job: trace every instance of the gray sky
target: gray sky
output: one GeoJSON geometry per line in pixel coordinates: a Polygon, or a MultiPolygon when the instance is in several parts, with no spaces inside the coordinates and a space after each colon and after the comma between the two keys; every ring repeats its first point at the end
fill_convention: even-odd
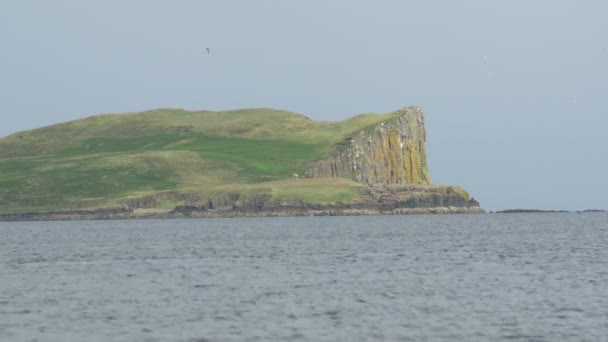
{"type": "Polygon", "coordinates": [[[21,0],[0,2],[0,135],[100,113],[133,111],[164,107],[216,110],[249,107],[269,107],[299,112],[318,120],[337,120],[365,112],[389,112],[408,105],[421,105],[426,112],[430,171],[434,183],[463,185],[489,210],[515,207],[569,209],[608,208],[607,113],[605,100],[608,93],[608,0],[523,0],[501,1],[479,0],[444,1],[368,0],[216,0],[115,0],[93,1],[71,0],[21,0]]]}

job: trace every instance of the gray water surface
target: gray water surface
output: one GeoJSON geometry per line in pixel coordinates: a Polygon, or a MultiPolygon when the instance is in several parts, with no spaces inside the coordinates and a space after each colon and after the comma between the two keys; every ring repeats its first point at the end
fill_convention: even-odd
{"type": "Polygon", "coordinates": [[[11,223],[0,223],[0,341],[9,341],[366,341],[608,341],[608,213],[550,214],[283,218],[11,223]]]}

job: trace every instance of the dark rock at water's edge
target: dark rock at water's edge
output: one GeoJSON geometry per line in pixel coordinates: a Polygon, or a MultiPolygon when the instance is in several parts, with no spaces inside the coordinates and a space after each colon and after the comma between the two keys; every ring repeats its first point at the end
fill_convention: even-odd
{"type": "Polygon", "coordinates": [[[359,215],[423,214],[460,213],[485,213],[476,200],[468,198],[468,194],[462,192],[455,187],[424,185],[396,185],[376,184],[376,185],[363,188],[360,200],[352,203],[323,204],[297,203],[278,203],[270,197],[259,197],[246,201],[232,201],[226,198],[202,204],[177,206],[171,213],[188,217],[228,217],[251,216],[334,216],[359,215]]]}
{"type": "Polygon", "coordinates": [[[492,213],[503,214],[511,214],[516,213],[514,214],[525,213],[566,213],[570,211],[562,210],[548,210],[528,209],[507,209],[509,210],[496,211],[492,213]]]}
{"type": "Polygon", "coordinates": [[[119,208],[108,208],[92,210],[72,210],[58,211],[38,212],[10,213],[0,214],[0,221],[52,221],[75,220],[100,220],[123,219],[128,218],[132,213],[132,211],[124,207],[119,208]]]}
{"type": "Polygon", "coordinates": [[[246,199],[233,194],[193,204],[176,206],[172,211],[160,212],[148,211],[138,212],[139,208],[131,206],[85,211],[87,210],[60,211],[33,213],[0,214],[0,221],[30,221],[63,220],[118,219],[142,219],[224,217],[300,216],[332,216],[377,215],[440,214],[474,214],[485,213],[477,201],[457,187],[427,185],[377,184],[362,189],[359,201],[351,203],[317,204],[303,202],[281,203],[269,196],[258,196],[246,199]]]}

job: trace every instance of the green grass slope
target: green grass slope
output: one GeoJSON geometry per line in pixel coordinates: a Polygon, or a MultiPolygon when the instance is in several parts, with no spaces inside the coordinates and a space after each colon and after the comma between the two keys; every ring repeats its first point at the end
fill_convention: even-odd
{"type": "MultiPolygon", "coordinates": [[[[330,203],[351,201],[356,198],[360,185],[349,180],[326,180],[322,179],[290,180],[291,175],[303,173],[305,162],[325,157],[334,144],[364,128],[394,117],[395,114],[369,114],[356,116],[340,122],[317,122],[299,114],[269,109],[248,109],[219,112],[160,109],[138,113],[101,115],[18,133],[0,139],[0,212],[19,212],[70,209],[91,209],[121,205],[130,199],[169,193],[195,194],[203,198],[236,191],[252,194],[268,194],[281,201],[303,200],[312,203],[330,203]]],[[[181,204],[177,201],[167,201],[166,206],[181,204]]]]}

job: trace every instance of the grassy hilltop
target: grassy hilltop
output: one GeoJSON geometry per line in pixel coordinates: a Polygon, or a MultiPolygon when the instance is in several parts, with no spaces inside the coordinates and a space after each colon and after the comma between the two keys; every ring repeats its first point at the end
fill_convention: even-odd
{"type": "Polygon", "coordinates": [[[362,185],[348,179],[324,178],[294,180],[290,179],[293,174],[303,175],[305,162],[325,157],[334,146],[354,133],[379,122],[393,118],[396,114],[368,114],[356,116],[340,122],[318,122],[299,114],[269,109],[248,109],[218,112],[159,109],[145,112],[94,116],[83,119],[18,133],[0,139],[0,212],[45,211],[67,209],[93,209],[118,206],[138,198],[154,197],[162,199],[162,207],[172,208],[186,200],[183,193],[204,198],[234,193],[244,196],[268,195],[280,201],[305,201],[309,203],[335,203],[355,200],[362,185]]]}

